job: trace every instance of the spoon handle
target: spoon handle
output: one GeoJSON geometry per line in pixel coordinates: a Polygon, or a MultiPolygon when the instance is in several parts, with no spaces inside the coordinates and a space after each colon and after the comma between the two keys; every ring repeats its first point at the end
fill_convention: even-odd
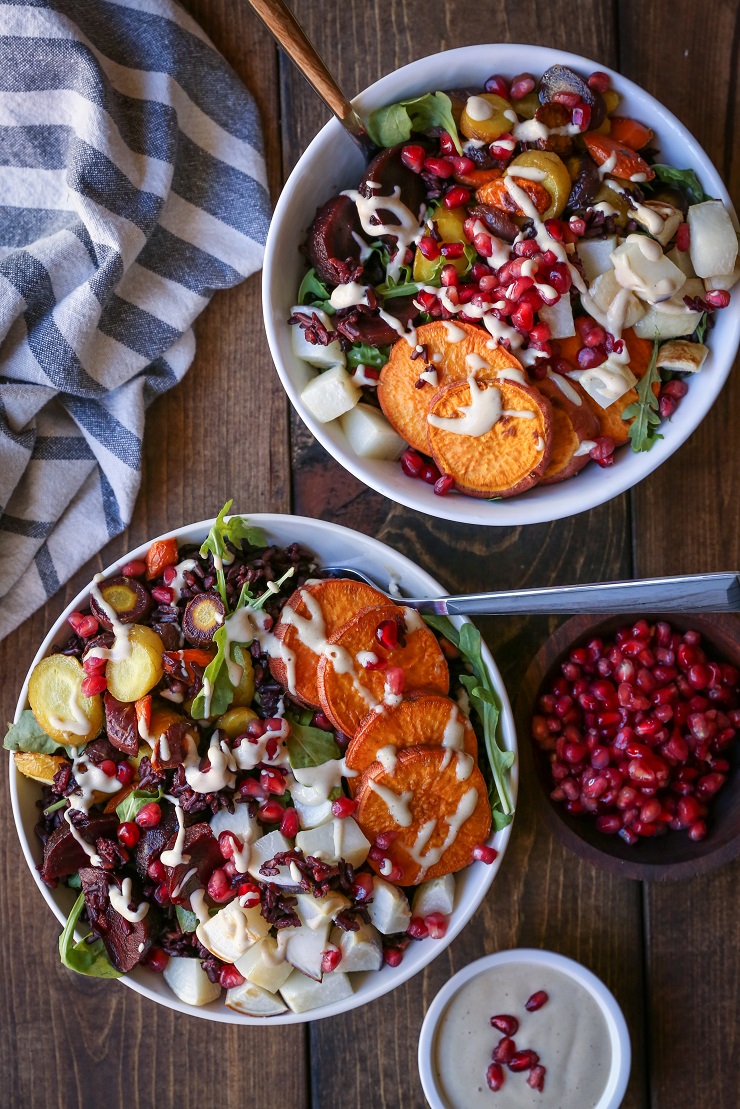
{"type": "Polygon", "coordinates": [[[727,572],[601,583],[463,595],[430,600],[403,600],[405,604],[422,612],[446,615],[462,615],[614,613],[632,614],[642,612],[740,612],[740,579],[737,573],[727,572]]]}
{"type": "Polygon", "coordinates": [[[314,90],[338,119],[368,157],[375,149],[367,133],[365,126],[297,20],[282,0],[246,0],[314,90]]]}

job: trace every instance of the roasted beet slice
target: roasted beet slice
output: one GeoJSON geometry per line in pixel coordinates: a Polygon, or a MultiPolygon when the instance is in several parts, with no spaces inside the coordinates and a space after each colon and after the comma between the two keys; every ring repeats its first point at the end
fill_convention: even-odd
{"type": "Polygon", "coordinates": [[[560,65],[553,65],[542,76],[539,88],[539,99],[543,105],[554,100],[558,102],[562,96],[562,103],[570,107],[575,106],[575,102],[571,103],[570,99],[576,97],[591,108],[590,129],[598,128],[606,117],[606,106],[602,95],[593,89],[579,76],[567,67],[560,65]]]}
{"type": "MultiPolygon", "coordinates": [[[[392,345],[399,337],[399,333],[379,316],[360,311],[353,311],[344,318],[336,320],[336,330],[352,342],[360,342],[373,346],[381,346],[392,345]]],[[[419,312],[413,303],[413,297],[403,298],[399,297],[389,301],[386,311],[396,317],[406,327],[419,312]]]]}
{"type": "MultiPolygon", "coordinates": [[[[54,831],[48,839],[44,848],[43,864],[40,869],[41,877],[48,881],[74,873],[87,864],[88,857],[82,846],[76,840],[68,823],[65,819],[54,831]]],[[[85,823],[77,826],[77,830],[85,841],[94,847],[99,837],[115,837],[115,830],[119,822],[115,813],[91,818],[85,823]]]]}
{"type": "MultiPolygon", "coordinates": [[[[224,861],[216,838],[207,823],[197,823],[186,829],[184,841],[183,854],[190,856],[189,861],[172,868],[167,866],[167,883],[169,896],[174,903],[186,903],[192,890],[198,886],[206,886],[209,877],[216,868],[222,866],[224,861]],[[183,881],[188,872],[195,867],[196,873],[183,881]]],[[[167,845],[167,849],[171,850],[177,841],[174,834],[167,845]]]]}
{"type": "MultiPolygon", "coordinates": [[[[152,602],[150,594],[143,584],[135,579],[121,576],[101,583],[99,589],[104,601],[114,609],[121,623],[126,624],[142,622],[150,610],[152,602]]],[[[91,612],[103,627],[110,630],[113,625],[91,594],[90,601],[91,612]]]]}
{"type": "Polygon", "coordinates": [[[152,764],[157,771],[167,768],[173,768],[184,763],[187,752],[186,735],[194,729],[185,721],[171,723],[159,738],[152,760],[152,764]]]}
{"type": "Polygon", "coordinates": [[[104,698],[106,726],[106,730],[109,742],[116,748],[128,756],[134,756],[138,753],[139,743],[139,738],[137,716],[134,703],[120,702],[106,691],[104,698]]]}
{"type": "MultiPolygon", "coordinates": [[[[154,859],[158,858],[178,829],[178,822],[174,808],[168,807],[163,812],[161,822],[154,827],[143,830],[136,850],[135,861],[136,871],[142,878],[146,876],[148,866],[154,859]]],[[[186,813],[186,823],[188,818],[186,813]]]]}
{"type": "MultiPolygon", "coordinates": [[[[111,961],[116,968],[123,973],[129,972],[145,958],[159,924],[159,916],[155,906],[151,905],[145,917],[140,922],[131,922],[116,911],[110,903],[109,894],[109,885],[117,882],[114,876],[98,868],[82,867],[79,872],[85,899],[85,904],[91,924],[95,932],[102,940],[111,961]]],[[[132,902],[138,905],[141,900],[141,890],[132,890],[132,902]]]]}
{"type": "Polygon", "coordinates": [[[182,625],[183,634],[189,643],[195,647],[202,647],[210,644],[216,631],[224,623],[225,615],[225,606],[218,593],[212,592],[195,595],[188,603],[183,616],[182,625]]]}
{"type": "Polygon", "coordinates": [[[601,179],[596,165],[588,155],[584,153],[579,156],[579,168],[571,189],[567,203],[566,208],[570,210],[584,209],[592,204],[601,187],[601,179]]]}
{"type": "MultiPolygon", "coordinates": [[[[398,145],[380,151],[368,166],[358,189],[363,196],[378,195],[391,196],[396,186],[400,187],[400,200],[417,217],[426,196],[424,182],[421,176],[406,166],[401,159],[401,152],[405,144],[398,145]],[[370,188],[371,181],[380,186],[379,190],[370,188]]],[[[392,213],[379,209],[379,218],[390,227],[396,220],[392,213]]]]}
{"type": "Polygon", "coordinates": [[[181,645],[181,634],[178,624],[174,622],[154,622],[151,626],[162,641],[166,651],[175,651],[179,649],[181,645]]]}
{"type": "Polygon", "coordinates": [[[122,752],[113,745],[105,736],[103,736],[88,744],[85,750],[85,755],[94,765],[98,766],[104,761],[111,760],[117,763],[123,761],[122,752]]]}
{"type": "Polygon", "coordinates": [[[347,197],[341,195],[331,199],[319,208],[308,233],[306,251],[311,264],[322,281],[331,285],[339,285],[354,279],[361,273],[360,246],[353,236],[353,232],[361,237],[362,229],[355,204],[347,197]]]}
{"type": "Polygon", "coordinates": [[[481,220],[492,233],[506,242],[513,243],[519,233],[519,228],[507,214],[489,205],[481,203],[469,208],[469,214],[481,220]]]}

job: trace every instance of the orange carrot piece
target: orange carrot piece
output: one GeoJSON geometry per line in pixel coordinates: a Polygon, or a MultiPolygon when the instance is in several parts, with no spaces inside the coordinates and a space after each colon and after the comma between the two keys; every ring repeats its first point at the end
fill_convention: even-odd
{"type": "Polygon", "coordinates": [[[653,139],[653,131],[642,123],[633,119],[625,117],[612,117],[609,137],[617,142],[630,148],[635,151],[644,148],[653,139]]]}
{"type": "Polygon", "coordinates": [[[583,139],[591,156],[599,167],[609,163],[611,167],[609,171],[613,176],[626,180],[633,180],[637,177],[640,181],[648,181],[654,179],[655,174],[651,167],[630,147],[614,139],[610,136],[600,135],[593,132],[584,134],[583,139]]]}
{"type": "Polygon", "coordinates": [[[152,580],[162,575],[163,570],[168,566],[176,564],[179,558],[177,541],[174,537],[154,542],[146,553],[147,580],[152,580]]]}

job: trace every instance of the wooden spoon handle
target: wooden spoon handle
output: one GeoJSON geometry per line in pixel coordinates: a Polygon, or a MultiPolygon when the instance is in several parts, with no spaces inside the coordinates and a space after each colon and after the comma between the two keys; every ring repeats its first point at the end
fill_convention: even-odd
{"type": "Polygon", "coordinates": [[[282,0],[247,0],[247,1],[319,96],[362,148],[364,153],[368,155],[370,141],[363,123],[300,25],[282,0]]]}

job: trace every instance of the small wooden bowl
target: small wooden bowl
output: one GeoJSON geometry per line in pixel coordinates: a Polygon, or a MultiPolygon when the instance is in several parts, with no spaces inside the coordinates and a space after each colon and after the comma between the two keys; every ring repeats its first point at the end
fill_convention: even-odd
{"type": "Polygon", "coordinates": [[[708,614],[675,613],[668,615],[641,613],[639,617],[579,615],[568,620],[548,639],[531,664],[522,683],[516,705],[516,716],[521,758],[533,761],[536,777],[539,783],[538,805],[546,824],[563,843],[580,857],[612,873],[640,880],[667,881],[694,877],[722,865],[740,854],[740,737],[725,755],[731,765],[727,781],[713,800],[708,821],[708,833],[704,841],[692,842],[684,831],[670,831],[664,836],[628,845],[618,836],[597,832],[591,816],[572,816],[548,796],[553,786],[547,754],[530,737],[530,724],[540,692],[560,671],[560,665],[573,647],[594,637],[610,638],[619,627],[644,617],[649,623],[665,619],[680,633],[693,628],[701,634],[709,654],[714,658],[740,667],[740,616],[732,614],[708,614]]]}

